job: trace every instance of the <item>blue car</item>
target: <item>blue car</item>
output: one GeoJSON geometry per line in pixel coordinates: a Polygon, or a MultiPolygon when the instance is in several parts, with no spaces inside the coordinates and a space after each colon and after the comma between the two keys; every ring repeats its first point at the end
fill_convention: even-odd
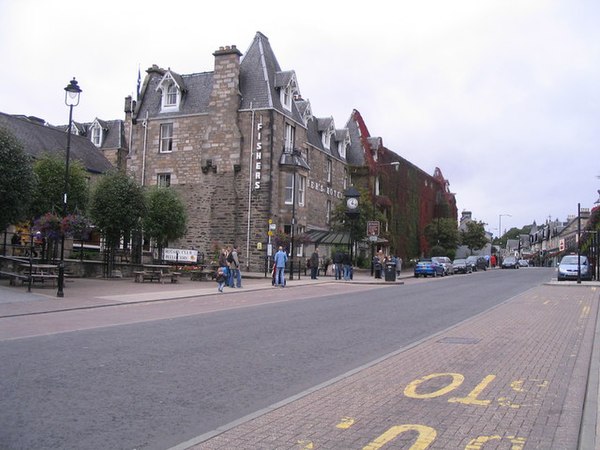
{"type": "Polygon", "coordinates": [[[443,265],[434,261],[430,259],[420,259],[416,264],[414,268],[414,277],[417,277],[421,276],[425,277],[430,276],[435,277],[440,276],[444,276],[445,272],[445,269],[443,265]]]}

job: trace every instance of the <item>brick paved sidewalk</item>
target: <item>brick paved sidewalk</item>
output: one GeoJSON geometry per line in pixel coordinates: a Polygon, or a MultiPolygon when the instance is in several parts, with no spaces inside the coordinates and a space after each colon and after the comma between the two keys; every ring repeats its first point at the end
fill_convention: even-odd
{"type": "Polygon", "coordinates": [[[595,287],[544,285],[533,289],[475,318],[330,383],[223,428],[179,445],[175,449],[366,449],[393,448],[432,449],[483,449],[496,448],[575,449],[577,445],[596,323],[600,290],[595,287]]]}

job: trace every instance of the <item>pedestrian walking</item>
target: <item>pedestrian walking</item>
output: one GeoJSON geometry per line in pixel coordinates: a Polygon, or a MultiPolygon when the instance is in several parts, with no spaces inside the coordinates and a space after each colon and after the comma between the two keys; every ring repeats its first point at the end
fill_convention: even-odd
{"type": "Polygon", "coordinates": [[[232,262],[230,266],[233,272],[232,277],[232,283],[231,287],[242,288],[241,274],[240,263],[237,246],[234,245],[231,253],[232,257],[232,262]]]}
{"type": "Polygon", "coordinates": [[[399,277],[401,273],[403,260],[399,257],[398,256],[395,258],[396,262],[396,271],[397,277],[399,277]]]}
{"type": "Polygon", "coordinates": [[[337,250],[334,255],[333,258],[334,269],[335,277],[336,280],[341,280],[343,275],[343,254],[341,251],[337,250]]]}
{"type": "Polygon", "coordinates": [[[224,271],[224,267],[218,267],[215,279],[218,285],[218,292],[223,293],[223,290],[225,286],[227,279],[227,277],[224,271]]]}
{"type": "Polygon", "coordinates": [[[277,251],[274,257],[274,263],[276,267],[276,276],[275,285],[283,287],[285,286],[285,267],[288,258],[282,246],[279,246],[277,251]]]}
{"type": "Polygon", "coordinates": [[[311,256],[310,260],[311,278],[312,279],[317,279],[319,264],[319,251],[318,247],[315,247],[315,249],[311,256]]]}
{"type": "Polygon", "coordinates": [[[219,291],[223,293],[223,287],[228,284],[229,272],[228,264],[227,260],[228,252],[226,248],[222,248],[221,253],[220,252],[218,261],[219,267],[217,274],[218,276],[219,270],[223,274],[224,278],[223,285],[219,287],[219,291]]]}
{"type": "Polygon", "coordinates": [[[352,265],[350,255],[346,252],[344,252],[342,257],[343,273],[343,279],[347,281],[351,279],[351,271],[352,265]]]}

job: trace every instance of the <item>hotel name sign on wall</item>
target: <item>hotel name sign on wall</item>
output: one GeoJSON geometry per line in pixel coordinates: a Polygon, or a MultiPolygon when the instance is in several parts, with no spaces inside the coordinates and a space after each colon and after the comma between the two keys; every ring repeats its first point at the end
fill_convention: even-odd
{"type": "Polygon", "coordinates": [[[325,193],[330,196],[340,199],[344,198],[343,192],[339,191],[328,186],[324,183],[316,181],[309,179],[308,182],[308,186],[309,188],[319,192],[325,193]]]}
{"type": "Polygon", "coordinates": [[[261,187],[262,163],[262,130],[263,126],[262,122],[258,122],[256,128],[256,145],[254,155],[254,190],[259,190],[261,187]]]}

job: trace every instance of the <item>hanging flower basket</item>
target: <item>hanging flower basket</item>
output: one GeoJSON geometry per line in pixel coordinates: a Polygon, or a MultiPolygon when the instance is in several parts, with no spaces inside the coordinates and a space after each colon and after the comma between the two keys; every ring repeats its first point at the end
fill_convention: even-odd
{"type": "Polygon", "coordinates": [[[69,237],[73,237],[77,239],[84,240],[88,239],[91,232],[93,228],[92,224],[90,220],[84,216],[79,214],[70,214],[62,219],[61,224],[61,229],[64,234],[69,237]]]}
{"type": "Polygon", "coordinates": [[[42,237],[55,240],[60,238],[62,233],[61,226],[61,220],[59,216],[54,213],[49,212],[41,216],[35,220],[33,226],[33,230],[41,233],[42,237]]]}

